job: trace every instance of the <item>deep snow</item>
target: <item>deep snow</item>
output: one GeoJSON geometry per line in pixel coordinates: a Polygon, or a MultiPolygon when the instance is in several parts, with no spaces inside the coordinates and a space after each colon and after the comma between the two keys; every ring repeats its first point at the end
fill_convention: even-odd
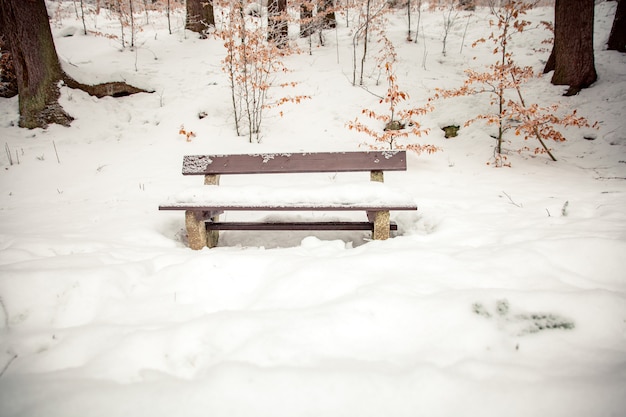
{"type": "MultiPolygon", "coordinates": [[[[559,161],[514,151],[526,145],[516,136],[507,145],[512,168],[488,167],[493,151],[492,128],[477,124],[460,130],[458,138],[444,139],[440,126],[463,122],[489,107],[486,96],[437,102],[435,111],[419,119],[432,131],[419,141],[443,148],[434,155],[409,155],[408,172],[388,172],[385,182],[409,195],[420,210],[392,214],[401,232],[388,241],[369,241],[364,233],[223,232],[219,247],[195,252],[185,246],[182,213],[157,211],[158,204],[202,180],[180,175],[183,154],[356,150],[367,139],[344,126],[379,100],[365,90],[351,86],[351,26],[326,33],[326,45],[285,60],[298,91],[312,99],[267,114],[259,145],[234,135],[227,80],[221,70],[222,44],[216,39],[201,40],[182,30],[180,14],[170,36],[163,18],[154,15],[138,35],[139,48],[121,50],[117,40],[82,34],[70,12],[52,25],[58,52],[67,71],[84,82],[122,79],[156,92],[128,97],[96,99],[63,87],[61,105],[76,118],[70,128],[55,126],[30,131],[17,128],[17,99],[0,99],[0,136],[14,163],[3,154],[0,175],[0,415],[4,416],[461,416],[618,416],[626,414],[626,128],[626,55],[607,51],[604,44],[613,19],[614,2],[600,2],[596,8],[595,45],[599,81],[573,98],[561,97],[564,88],[550,85],[548,76],[530,83],[525,90],[528,100],[557,101],[600,124],[599,130],[566,130],[567,142],[551,145],[559,161]],[[179,132],[181,125],[197,134],[189,143],[179,132]]],[[[406,15],[398,11],[388,27],[399,53],[398,83],[419,106],[439,87],[461,85],[464,67],[482,68],[492,57],[487,47],[471,48],[471,42],[489,33],[487,10],[461,15],[448,38],[448,55],[441,56],[442,12],[421,12],[422,31],[417,43],[405,42],[406,15]],[[461,48],[467,18],[470,23],[461,48]]],[[[224,177],[233,186],[260,184],[270,187],[368,178],[357,175],[224,177]]],[[[534,28],[512,43],[518,62],[541,69],[548,53],[534,51],[548,34],[534,28]]],[[[104,14],[88,22],[99,31],[116,34],[120,28],[104,14]]],[[[383,94],[371,57],[368,89],[383,94]]],[[[550,7],[531,11],[532,22],[553,19],[550,7]]]]}

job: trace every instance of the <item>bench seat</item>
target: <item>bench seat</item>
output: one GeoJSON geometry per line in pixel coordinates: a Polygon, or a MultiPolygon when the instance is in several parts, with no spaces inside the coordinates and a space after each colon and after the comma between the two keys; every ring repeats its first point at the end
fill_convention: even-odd
{"type": "Polygon", "coordinates": [[[382,183],[376,182],[362,182],[350,183],[331,183],[302,186],[228,186],[206,185],[185,190],[178,194],[168,203],[161,205],[161,210],[182,210],[188,208],[195,208],[203,210],[210,210],[210,208],[223,207],[229,210],[262,210],[267,207],[276,210],[363,210],[369,208],[374,208],[394,210],[413,210],[417,208],[413,200],[406,195],[382,183]]]}
{"type": "MultiPolygon", "coordinates": [[[[204,222],[208,237],[212,231],[231,231],[238,230],[261,231],[311,230],[326,231],[336,230],[351,231],[374,231],[376,213],[383,212],[387,213],[391,210],[417,210],[417,206],[411,199],[381,183],[373,182],[318,185],[307,187],[230,186],[207,185],[186,190],[173,198],[171,202],[159,206],[159,210],[183,210],[193,214],[194,221],[204,222]],[[296,222],[290,221],[222,222],[216,221],[217,216],[228,211],[269,211],[273,212],[334,211],[365,211],[369,221],[314,221],[296,222]]],[[[389,222],[389,230],[394,231],[398,229],[396,222],[389,222]]]]}

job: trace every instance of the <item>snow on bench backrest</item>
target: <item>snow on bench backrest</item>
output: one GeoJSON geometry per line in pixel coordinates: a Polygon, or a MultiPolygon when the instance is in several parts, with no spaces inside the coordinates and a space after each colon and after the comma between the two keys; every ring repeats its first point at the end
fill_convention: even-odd
{"type": "Polygon", "coordinates": [[[184,157],[182,171],[183,175],[239,174],[272,173],[299,173],[332,172],[375,171],[397,171],[406,170],[406,151],[369,151],[367,152],[332,152],[310,153],[276,153],[229,155],[193,155],[184,157]]]}

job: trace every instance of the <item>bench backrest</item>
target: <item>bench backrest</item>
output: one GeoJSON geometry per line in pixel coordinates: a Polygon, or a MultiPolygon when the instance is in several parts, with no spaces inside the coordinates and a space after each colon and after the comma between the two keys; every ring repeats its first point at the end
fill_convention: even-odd
{"type": "Polygon", "coordinates": [[[365,151],[363,152],[332,152],[310,153],[277,153],[226,155],[193,155],[184,157],[182,171],[183,175],[252,174],[261,173],[302,173],[327,172],[378,171],[397,171],[406,170],[406,151],[365,151]]]}

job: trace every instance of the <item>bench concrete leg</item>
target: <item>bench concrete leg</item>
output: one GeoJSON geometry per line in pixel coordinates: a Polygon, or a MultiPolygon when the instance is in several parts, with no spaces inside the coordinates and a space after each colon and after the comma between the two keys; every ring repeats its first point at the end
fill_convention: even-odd
{"type": "Polygon", "coordinates": [[[185,211],[185,221],[188,238],[189,247],[194,250],[199,250],[203,248],[207,245],[207,234],[204,220],[202,212],[190,211],[185,211]]]}
{"type": "Polygon", "coordinates": [[[372,214],[374,218],[369,220],[374,222],[374,227],[373,234],[372,236],[374,240],[387,240],[390,236],[390,211],[378,211],[372,214]]]}
{"type": "MultiPolygon", "coordinates": [[[[209,248],[212,248],[217,246],[219,238],[219,230],[211,230],[206,233],[206,243],[209,248]]],[[[209,174],[205,175],[204,182],[205,185],[219,185],[220,179],[220,175],[216,174],[209,174]]],[[[219,215],[210,217],[210,221],[217,222],[219,218],[219,215]]]]}
{"type": "MultiPolygon", "coordinates": [[[[390,211],[378,211],[376,212],[368,212],[368,218],[370,222],[373,222],[374,226],[373,234],[372,236],[374,240],[387,240],[390,236],[390,211]]],[[[370,172],[370,180],[376,182],[384,182],[384,175],[383,171],[377,171],[375,170],[370,172]]]]}
{"type": "MultiPolygon", "coordinates": [[[[219,237],[219,230],[211,230],[207,231],[207,246],[210,248],[216,247],[218,243],[219,237]]],[[[218,222],[219,220],[219,215],[217,215],[210,218],[210,221],[214,222],[218,222]]]]}
{"type": "Polygon", "coordinates": [[[382,171],[371,171],[370,174],[370,180],[376,182],[384,182],[384,172],[382,171]]]}
{"type": "Polygon", "coordinates": [[[205,185],[219,185],[220,177],[220,175],[216,174],[207,174],[209,175],[205,175],[204,182],[205,185]]]}

